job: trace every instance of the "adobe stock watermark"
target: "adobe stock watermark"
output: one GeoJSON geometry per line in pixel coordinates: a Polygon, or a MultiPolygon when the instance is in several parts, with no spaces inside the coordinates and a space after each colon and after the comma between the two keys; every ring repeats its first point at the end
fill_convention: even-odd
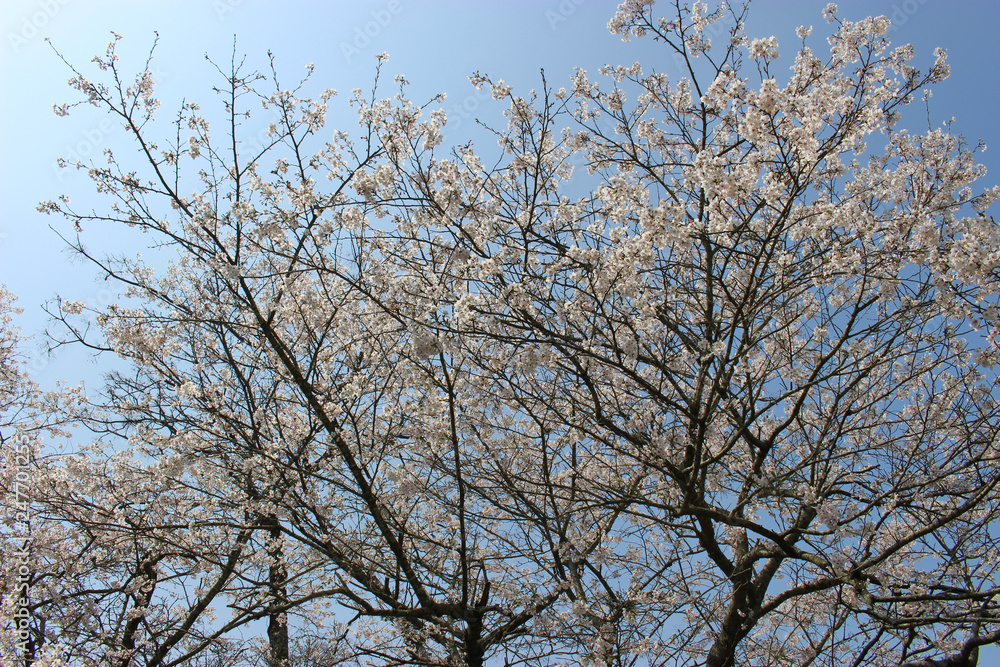
{"type": "MultiPolygon", "coordinates": [[[[109,117],[104,117],[96,126],[82,130],[76,140],[66,145],[62,152],[53,163],[52,168],[58,182],[62,183],[68,172],[76,170],[76,166],[81,163],[87,165],[87,160],[91,160],[99,154],[108,137],[123,129],[122,124],[113,120],[109,117]]],[[[158,67],[154,67],[152,71],[154,84],[160,83],[167,78],[167,74],[158,67]]]]}
{"type": "Polygon", "coordinates": [[[35,5],[35,9],[29,14],[23,16],[19,28],[8,32],[7,41],[15,54],[39,34],[59,12],[63,8],[72,0],[38,0],[35,5]]]}
{"type": "Polygon", "coordinates": [[[240,157],[247,159],[257,159],[276,145],[280,143],[279,137],[271,132],[270,127],[278,124],[282,121],[276,114],[271,123],[262,127],[255,134],[248,134],[240,137],[239,142],[242,148],[249,153],[240,157]]]}
{"type": "Polygon", "coordinates": [[[228,14],[232,12],[244,2],[244,0],[213,0],[212,6],[218,20],[223,20],[228,14]]]}
{"type": "Polygon", "coordinates": [[[96,127],[83,130],[80,135],[80,140],[66,146],[63,152],[56,160],[52,167],[57,179],[61,183],[65,177],[68,170],[75,167],[79,164],[86,164],[84,160],[93,157],[98,152],[105,139],[119,127],[111,118],[103,118],[96,127]]]}
{"type": "MultiPolygon", "coordinates": [[[[68,315],[77,315],[85,309],[96,311],[104,311],[110,305],[116,302],[115,295],[108,288],[102,288],[86,297],[87,302],[57,299],[56,310],[50,310],[47,303],[44,310],[51,316],[59,315],[64,317],[68,315]]],[[[69,349],[65,344],[53,347],[49,347],[48,351],[33,355],[27,364],[32,375],[40,374],[59,359],[63,351],[69,349]]]]}
{"type": "Polygon", "coordinates": [[[493,100],[491,90],[487,84],[475,89],[474,92],[464,98],[461,102],[452,105],[446,110],[449,130],[457,129],[465,120],[474,119],[483,102],[493,100]]]}
{"type": "Polygon", "coordinates": [[[545,15],[551,30],[555,31],[561,24],[566,22],[576,12],[578,7],[583,4],[587,0],[561,0],[556,10],[546,10],[545,15]]]}
{"type": "Polygon", "coordinates": [[[910,18],[915,15],[928,0],[904,0],[900,3],[894,3],[891,11],[888,15],[891,24],[890,31],[893,31],[906,24],[910,18]]]}
{"type": "Polygon", "coordinates": [[[371,44],[372,39],[376,38],[386,28],[390,25],[394,18],[402,12],[403,8],[401,0],[390,0],[383,9],[373,10],[370,14],[371,20],[366,21],[363,26],[355,27],[353,38],[350,42],[342,41],[339,45],[340,51],[348,63],[371,44]]]}
{"type": "Polygon", "coordinates": [[[15,592],[16,610],[14,614],[15,630],[21,655],[28,655],[31,638],[31,615],[29,603],[32,579],[31,556],[31,539],[29,490],[31,478],[30,468],[31,438],[24,434],[17,434],[13,440],[15,471],[12,487],[14,505],[13,528],[13,539],[21,541],[21,549],[10,553],[8,567],[16,569],[16,581],[15,592]]]}

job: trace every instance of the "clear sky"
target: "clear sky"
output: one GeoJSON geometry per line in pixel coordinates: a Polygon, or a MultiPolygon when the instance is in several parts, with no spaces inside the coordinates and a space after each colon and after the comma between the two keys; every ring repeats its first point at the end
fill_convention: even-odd
{"type": "MultiPolygon", "coordinates": [[[[160,37],[154,69],[165,102],[159,117],[165,121],[182,96],[209,106],[218,75],[203,57],[207,54],[221,64],[230,61],[234,40],[251,67],[267,68],[267,50],[273,51],[286,86],[303,74],[306,63],[315,62],[314,93],[331,86],[346,94],[355,87],[370,88],[377,52],[388,51],[387,75],[402,73],[411,81],[410,96],[418,101],[444,91],[450,120],[445,139],[460,144],[473,129],[476,114],[497,122],[500,110],[475,93],[466,79],[475,69],[504,79],[522,91],[538,85],[540,67],[552,86],[566,85],[575,66],[595,71],[601,64],[639,62],[672,75],[676,66],[660,46],[644,39],[625,44],[605,29],[617,3],[597,0],[470,1],[380,0],[373,2],[227,0],[3,0],[0,4],[0,77],[3,129],[0,142],[0,278],[21,300],[24,333],[36,331],[45,323],[39,304],[57,294],[95,304],[107,297],[87,266],[69,264],[62,243],[48,225],[62,226],[63,220],[35,212],[37,202],[67,193],[76,205],[86,203],[92,189],[84,173],[56,170],[55,158],[127,146],[125,132],[88,107],[64,119],[53,115],[51,105],[77,99],[66,83],[71,74],[46,42],[45,37],[77,66],[91,69],[90,58],[104,49],[112,30],[122,35],[122,63],[126,72],[138,71],[157,31],[160,37]]],[[[885,14],[894,20],[893,42],[915,44],[919,65],[927,66],[937,45],[948,50],[953,77],[936,89],[931,110],[935,123],[956,116],[958,132],[1000,146],[996,112],[1000,107],[1000,84],[994,70],[1000,63],[1000,3],[992,1],[896,0],[852,0],[840,3],[841,16],[855,20],[869,14],[885,14]]],[[[814,25],[817,36],[827,28],[821,15],[823,1],[753,0],[749,24],[751,35],[776,35],[788,54],[796,47],[795,26],[814,25]]],[[[60,363],[38,359],[34,364],[38,380],[71,379],[60,363]]],[[[343,95],[331,105],[339,114],[329,126],[355,127],[343,95]]],[[[989,151],[983,157],[995,180],[1000,182],[1000,157],[989,151]]]]}
{"type": "MultiPolygon", "coordinates": [[[[89,108],[63,119],[53,115],[52,104],[77,100],[65,82],[72,76],[45,41],[46,37],[75,64],[90,71],[89,59],[104,50],[111,30],[123,35],[122,64],[127,72],[138,71],[157,31],[161,37],[153,70],[165,102],[160,117],[166,121],[182,97],[212,105],[211,86],[220,80],[203,55],[228,63],[235,42],[251,68],[267,68],[267,50],[273,51],[284,80],[290,84],[315,62],[314,93],[331,86],[346,94],[355,87],[370,88],[377,52],[388,51],[387,80],[401,72],[411,81],[410,96],[419,101],[439,92],[448,92],[446,141],[462,144],[476,114],[500,122],[499,109],[478,96],[468,83],[468,75],[477,70],[502,78],[522,91],[538,85],[540,67],[553,87],[566,86],[575,66],[595,71],[601,64],[639,62],[672,75],[674,65],[661,46],[645,40],[624,44],[605,29],[617,3],[597,0],[472,1],[378,0],[374,2],[229,0],[0,0],[0,80],[3,124],[0,135],[0,278],[19,298],[26,311],[20,322],[27,335],[45,326],[40,304],[56,294],[98,305],[109,296],[88,266],[71,263],[51,225],[66,227],[62,220],[35,212],[36,203],[66,193],[83,209],[92,189],[84,174],[55,170],[56,158],[127,146],[123,130],[89,108]]],[[[932,122],[956,118],[955,129],[973,141],[981,138],[1000,149],[1000,80],[996,74],[1000,61],[1000,3],[993,0],[852,0],[839,3],[842,17],[855,20],[869,14],[885,14],[894,21],[893,41],[915,45],[919,66],[929,66],[935,46],[947,49],[953,77],[934,90],[932,122]]],[[[788,54],[796,47],[795,26],[814,25],[816,35],[828,29],[820,15],[825,1],[754,0],[748,28],[752,36],[776,35],[788,54]]],[[[97,375],[72,352],[49,359],[38,357],[32,365],[33,375],[44,384],[97,375]]],[[[1000,152],[989,151],[981,157],[991,172],[983,185],[1000,182],[1000,152]]],[[[327,127],[355,128],[343,96],[330,107],[342,110],[327,127]]]]}

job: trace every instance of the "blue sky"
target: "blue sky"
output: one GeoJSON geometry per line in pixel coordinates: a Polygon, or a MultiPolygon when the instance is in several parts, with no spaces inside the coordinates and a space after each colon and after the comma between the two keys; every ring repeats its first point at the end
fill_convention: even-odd
{"type": "MultiPolygon", "coordinates": [[[[97,0],[3,0],[0,4],[0,77],[3,131],[0,137],[0,280],[18,295],[26,313],[19,320],[26,335],[38,332],[46,321],[39,305],[57,294],[97,305],[111,297],[89,267],[71,262],[51,224],[65,229],[64,221],[36,213],[37,202],[67,193],[79,207],[85,208],[92,188],[83,174],[55,170],[55,160],[75,152],[96,154],[108,146],[124,153],[128,145],[124,131],[88,107],[63,119],[52,114],[52,105],[77,99],[66,83],[71,74],[45,41],[46,36],[72,62],[89,71],[89,58],[103,51],[112,29],[125,37],[120,51],[125,72],[140,70],[156,29],[160,36],[154,70],[165,103],[160,116],[166,121],[183,96],[209,106],[218,75],[204,59],[206,53],[222,64],[230,60],[234,38],[251,68],[267,68],[267,50],[274,52],[280,73],[288,86],[304,73],[306,63],[315,63],[314,93],[331,86],[343,94],[328,127],[355,127],[344,98],[354,87],[370,88],[377,52],[388,51],[387,75],[402,73],[411,81],[410,96],[420,101],[440,92],[448,93],[446,140],[462,144],[477,114],[501,125],[500,110],[474,91],[466,78],[475,70],[505,79],[521,91],[538,85],[540,67],[555,88],[567,84],[575,66],[594,71],[602,64],[639,62],[672,75],[672,62],[659,45],[644,41],[625,44],[605,30],[616,3],[596,0],[473,1],[379,0],[372,2],[266,2],[262,0],[177,0],[152,2],[97,0]]],[[[947,49],[953,77],[936,88],[931,109],[934,124],[956,117],[955,129],[974,142],[981,138],[997,148],[981,156],[990,172],[983,185],[1000,182],[1000,83],[995,72],[1000,62],[1000,3],[991,0],[952,2],[941,0],[855,0],[839,3],[841,16],[854,20],[870,14],[885,14],[894,20],[893,41],[915,45],[918,66],[929,66],[935,46],[947,49]]],[[[747,30],[756,36],[776,35],[788,54],[795,48],[794,27],[813,24],[817,35],[827,30],[821,14],[825,1],[754,0],[747,30]]],[[[49,359],[37,355],[31,366],[34,376],[46,386],[57,380],[97,379],[99,370],[71,351],[49,359]]]]}
{"type": "MultiPolygon", "coordinates": [[[[497,122],[500,110],[471,88],[467,78],[475,69],[502,78],[522,91],[538,85],[542,67],[551,86],[565,85],[576,66],[595,71],[601,64],[638,61],[670,74],[675,66],[659,45],[643,40],[624,44],[605,29],[617,3],[594,0],[475,1],[379,0],[372,2],[284,2],[280,5],[262,0],[179,0],[151,2],[96,0],[5,0],[0,7],[0,75],[3,129],[0,139],[0,280],[20,297],[24,333],[36,332],[45,322],[39,304],[57,294],[95,304],[107,298],[88,267],[69,263],[62,242],[49,227],[63,221],[36,213],[35,204],[66,192],[77,206],[90,198],[90,185],[83,173],[56,170],[55,159],[78,150],[96,154],[106,147],[127,150],[125,132],[88,107],[64,119],[54,116],[51,105],[77,99],[65,83],[71,74],[45,41],[46,36],[73,63],[88,69],[90,57],[104,50],[112,29],[125,37],[120,50],[125,71],[140,69],[156,30],[161,34],[154,68],[165,103],[160,115],[165,121],[182,97],[212,105],[211,87],[219,76],[203,58],[207,54],[220,63],[229,62],[234,39],[251,67],[267,68],[267,50],[272,50],[286,86],[301,76],[307,63],[315,63],[314,92],[330,86],[346,94],[355,87],[370,88],[377,52],[388,51],[387,74],[404,73],[411,82],[410,96],[418,101],[445,91],[450,120],[445,139],[461,144],[473,129],[476,114],[497,122]]],[[[956,116],[956,129],[971,139],[981,138],[1000,147],[995,111],[1000,107],[1000,84],[992,71],[1000,62],[996,29],[1000,24],[1000,3],[929,0],[854,0],[840,3],[840,14],[849,20],[882,13],[894,19],[893,42],[915,44],[919,65],[927,66],[937,45],[948,50],[953,77],[936,89],[931,109],[934,123],[956,116]]],[[[749,33],[765,36],[775,34],[789,54],[795,46],[794,27],[813,24],[816,36],[827,29],[821,15],[823,1],[755,0],[750,11],[749,33]]],[[[39,380],[72,379],[64,361],[36,359],[34,366],[39,380]]],[[[330,127],[355,127],[342,94],[330,127]]],[[[992,174],[1000,175],[1000,163],[992,151],[982,155],[992,174]]]]}

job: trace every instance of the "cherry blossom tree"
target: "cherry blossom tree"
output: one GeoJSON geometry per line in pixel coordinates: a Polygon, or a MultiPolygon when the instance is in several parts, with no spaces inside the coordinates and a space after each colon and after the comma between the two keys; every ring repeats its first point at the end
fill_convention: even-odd
{"type": "Polygon", "coordinates": [[[18,311],[13,304],[15,299],[5,286],[0,285],[0,454],[3,474],[2,499],[4,511],[0,546],[6,566],[4,571],[0,612],[4,623],[0,636],[0,646],[11,655],[22,655],[33,658],[38,654],[30,639],[31,616],[29,598],[32,573],[27,558],[28,517],[24,489],[27,479],[24,473],[18,480],[18,471],[25,468],[37,434],[28,414],[36,390],[26,375],[20,355],[20,332],[13,324],[13,317],[18,311]]]}
{"type": "Polygon", "coordinates": [[[86,170],[108,202],[85,213],[64,199],[39,206],[73,222],[72,248],[122,288],[120,300],[105,309],[57,303],[54,344],[81,344],[119,360],[102,395],[75,399],[72,418],[96,437],[89,446],[39,457],[33,507],[52,548],[33,565],[47,581],[33,612],[48,623],[37,639],[89,664],[527,664],[654,665],[976,664],[979,647],[1000,641],[998,519],[1000,229],[988,212],[1000,189],[977,189],[976,148],[945,128],[900,129],[901,110],[949,73],[943,52],[925,73],[913,68],[911,47],[891,47],[885,17],[849,22],[828,6],[826,43],[800,28],[790,77],[779,74],[779,42],[745,35],[743,10],[676,3],[661,16],[649,1],[621,4],[608,27],[624,38],[654,39],[687,70],[676,81],[636,64],[576,75],[568,89],[542,86],[525,97],[486,74],[471,79],[507,105],[498,158],[444,144],[447,118],[433,100],[418,106],[404,92],[380,99],[382,55],[372,91],[351,94],[360,130],[329,132],[323,124],[334,90],[306,100],[309,77],[290,90],[238,62],[219,69],[222,133],[212,113],[187,102],[162,134],[150,63],[130,82],[118,64],[114,41],[96,62],[108,84],[74,71],[73,87],[124,125],[139,146],[138,156],[68,166],[86,170]],[[149,234],[159,252],[146,260],[93,251],[87,233],[121,226],[149,234]],[[263,147],[242,142],[241,134],[260,104],[273,120],[263,147]],[[234,641],[263,623],[259,645],[234,641]]]}

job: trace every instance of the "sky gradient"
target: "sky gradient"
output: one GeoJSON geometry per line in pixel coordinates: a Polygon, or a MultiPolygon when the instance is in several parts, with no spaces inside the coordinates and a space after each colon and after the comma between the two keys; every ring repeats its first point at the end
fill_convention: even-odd
{"type": "MultiPolygon", "coordinates": [[[[129,149],[125,131],[92,108],[80,108],[65,119],[53,115],[52,105],[78,99],[65,83],[73,75],[53,51],[52,45],[83,71],[93,71],[89,59],[104,50],[112,30],[125,37],[119,47],[125,72],[139,71],[158,30],[154,70],[164,103],[159,118],[167,122],[182,98],[200,101],[204,109],[215,102],[210,89],[220,77],[205,56],[225,65],[234,51],[247,55],[247,68],[268,69],[267,52],[272,51],[285,86],[290,86],[314,62],[313,94],[331,86],[341,92],[327,128],[356,126],[344,99],[354,87],[371,88],[376,53],[389,52],[386,81],[399,72],[408,77],[410,99],[424,100],[438,92],[448,93],[446,141],[460,143],[475,135],[475,116],[503,124],[500,109],[471,87],[467,77],[476,70],[507,80],[519,92],[538,86],[542,67],[551,86],[567,85],[576,66],[594,72],[602,63],[640,63],[675,76],[676,65],[660,45],[644,39],[625,44],[605,29],[616,3],[593,0],[554,0],[474,2],[415,0],[379,0],[375,2],[286,2],[280,7],[262,0],[188,0],[133,2],[101,0],[5,0],[0,7],[0,81],[4,132],[0,133],[0,278],[20,299],[24,333],[36,332],[45,322],[39,305],[56,294],[92,303],[102,298],[90,267],[68,263],[63,243],[49,225],[66,230],[62,220],[35,212],[36,203],[65,193],[80,206],[93,192],[83,172],[57,170],[56,158],[98,155],[103,148],[129,149]]],[[[885,14],[893,20],[893,43],[913,43],[919,66],[929,66],[936,46],[947,49],[953,77],[936,88],[931,109],[934,124],[956,117],[955,129],[970,139],[996,144],[1000,86],[992,71],[1000,62],[996,29],[1000,24],[1000,3],[929,0],[866,0],[840,3],[840,15],[855,20],[869,14],[885,14]]],[[[795,26],[814,25],[814,37],[827,30],[821,14],[825,2],[754,0],[747,31],[756,36],[776,35],[786,54],[796,49],[795,26]]],[[[1000,174],[1000,163],[991,151],[981,156],[992,174],[1000,174]]],[[[47,383],[52,363],[37,360],[35,369],[47,383]]],[[[912,117],[919,131],[922,112],[916,109],[912,117]]]]}

